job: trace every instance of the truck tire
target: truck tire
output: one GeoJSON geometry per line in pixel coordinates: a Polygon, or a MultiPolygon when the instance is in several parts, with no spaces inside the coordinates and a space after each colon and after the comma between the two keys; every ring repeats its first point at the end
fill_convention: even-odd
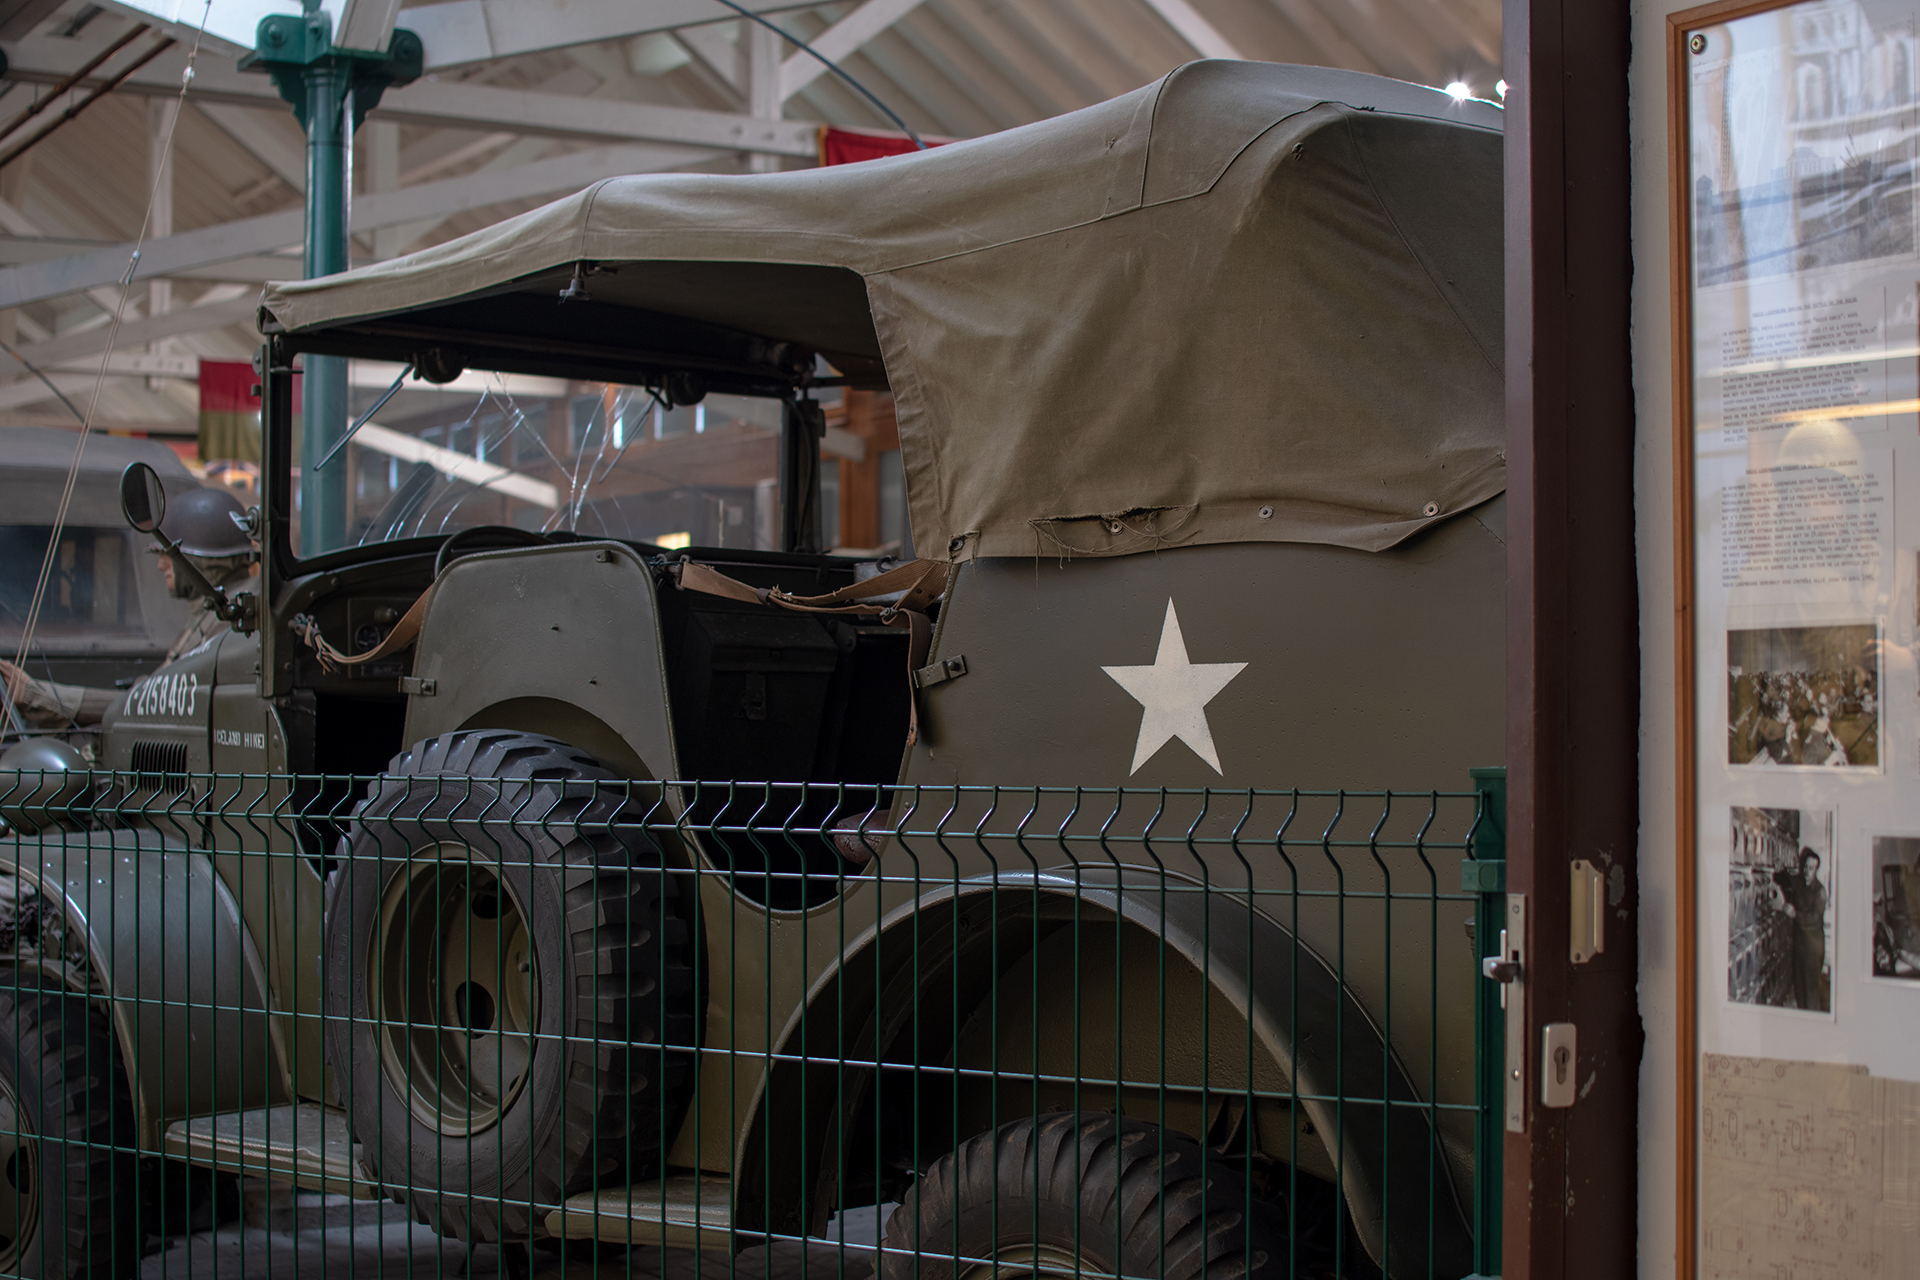
{"type": "Polygon", "coordinates": [[[968,1140],[917,1179],[887,1223],[877,1280],[952,1280],[1008,1274],[1092,1274],[1186,1280],[1207,1275],[1263,1280],[1287,1274],[1287,1251],[1272,1206],[1249,1198],[1242,1178],[1185,1136],[1142,1121],[1104,1113],[1059,1113],[1022,1118],[968,1140]]]}
{"type": "Polygon", "coordinates": [[[469,1242],[531,1240],[545,1235],[545,1219],[569,1194],[654,1176],[687,1096],[696,1013],[691,953],[677,879],[664,869],[661,848],[638,827],[650,807],[596,760],[556,739],[510,731],[462,731],[424,741],[396,758],[351,818],[329,886],[324,948],[325,1043],[336,1090],[370,1171],[429,1226],[469,1242]]]}
{"type": "Polygon", "coordinates": [[[114,1280],[134,1274],[138,1260],[135,1205],[134,1121],[131,1100],[109,1025],[83,998],[61,990],[17,987],[22,976],[10,971],[0,978],[0,1274],[43,1280],[114,1280]]]}

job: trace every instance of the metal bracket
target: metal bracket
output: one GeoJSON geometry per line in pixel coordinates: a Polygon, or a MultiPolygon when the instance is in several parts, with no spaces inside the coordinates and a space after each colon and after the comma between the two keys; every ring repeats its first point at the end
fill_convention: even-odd
{"type": "Polygon", "coordinates": [[[1569,952],[1573,964],[1587,963],[1604,951],[1605,911],[1606,907],[1605,876],[1599,868],[1584,860],[1573,860],[1571,865],[1569,952]]]}
{"type": "Polygon", "coordinates": [[[1505,863],[1503,859],[1468,859],[1462,861],[1462,892],[1467,893],[1499,893],[1505,890],[1505,863]]]}
{"type": "Polygon", "coordinates": [[[399,691],[405,695],[424,697],[437,696],[437,680],[430,678],[409,677],[399,678],[399,691]]]}
{"type": "Polygon", "coordinates": [[[913,672],[912,681],[915,689],[924,689],[951,680],[959,678],[967,673],[967,665],[963,655],[956,655],[942,661],[936,662],[913,672]]]}

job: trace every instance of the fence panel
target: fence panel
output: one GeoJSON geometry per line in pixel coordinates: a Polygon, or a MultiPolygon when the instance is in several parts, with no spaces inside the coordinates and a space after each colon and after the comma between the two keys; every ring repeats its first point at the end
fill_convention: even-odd
{"type": "Polygon", "coordinates": [[[460,734],[386,777],[190,774],[164,760],[130,773],[0,773],[0,1275],[61,1276],[450,1273],[725,1274],[1458,1277],[1498,1271],[1501,1029],[1498,989],[1477,972],[1501,913],[1504,801],[1500,770],[1477,771],[1472,790],[1433,793],[936,787],[615,779],[556,745],[505,734],[460,734]]]}

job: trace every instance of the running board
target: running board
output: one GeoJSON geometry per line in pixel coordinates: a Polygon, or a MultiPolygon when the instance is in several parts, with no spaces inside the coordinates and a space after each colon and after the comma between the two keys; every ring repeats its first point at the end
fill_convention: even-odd
{"type": "Polygon", "coordinates": [[[548,1232],[563,1239],[592,1239],[607,1243],[679,1247],[730,1254],[735,1250],[731,1221],[731,1186],[726,1178],[685,1176],[575,1194],[545,1218],[548,1232]]]}
{"type": "Polygon", "coordinates": [[[163,1132],[162,1154],[197,1165],[289,1183],[302,1188],[368,1199],[380,1198],[382,1192],[355,1159],[348,1121],[343,1111],[314,1104],[301,1104],[197,1117],[173,1123],[163,1132]]]}

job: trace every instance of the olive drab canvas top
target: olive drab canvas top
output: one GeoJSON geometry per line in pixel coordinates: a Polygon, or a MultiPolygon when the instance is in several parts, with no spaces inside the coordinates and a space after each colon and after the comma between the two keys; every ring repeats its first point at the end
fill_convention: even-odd
{"type": "Polygon", "coordinates": [[[1503,490],[1501,114],[1496,106],[1365,74],[1285,65],[1212,61],[1191,63],[1132,93],[1068,115],[927,151],[833,168],[743,176],[655,174],[607,179],[578,194],[428,250],[334,276],[266,287],[263,330],[321,330],[486,297],[488,324],[532,341],[557,320],[557,296],[583,260],[613,269],[588,279],[593,298],[706,321],[814,348],[863,386],[891,386],[896,402],[915,544],[955,556],[1110,555],[1200,543],[1273,540],[1380,550],[1503,490]]]}

